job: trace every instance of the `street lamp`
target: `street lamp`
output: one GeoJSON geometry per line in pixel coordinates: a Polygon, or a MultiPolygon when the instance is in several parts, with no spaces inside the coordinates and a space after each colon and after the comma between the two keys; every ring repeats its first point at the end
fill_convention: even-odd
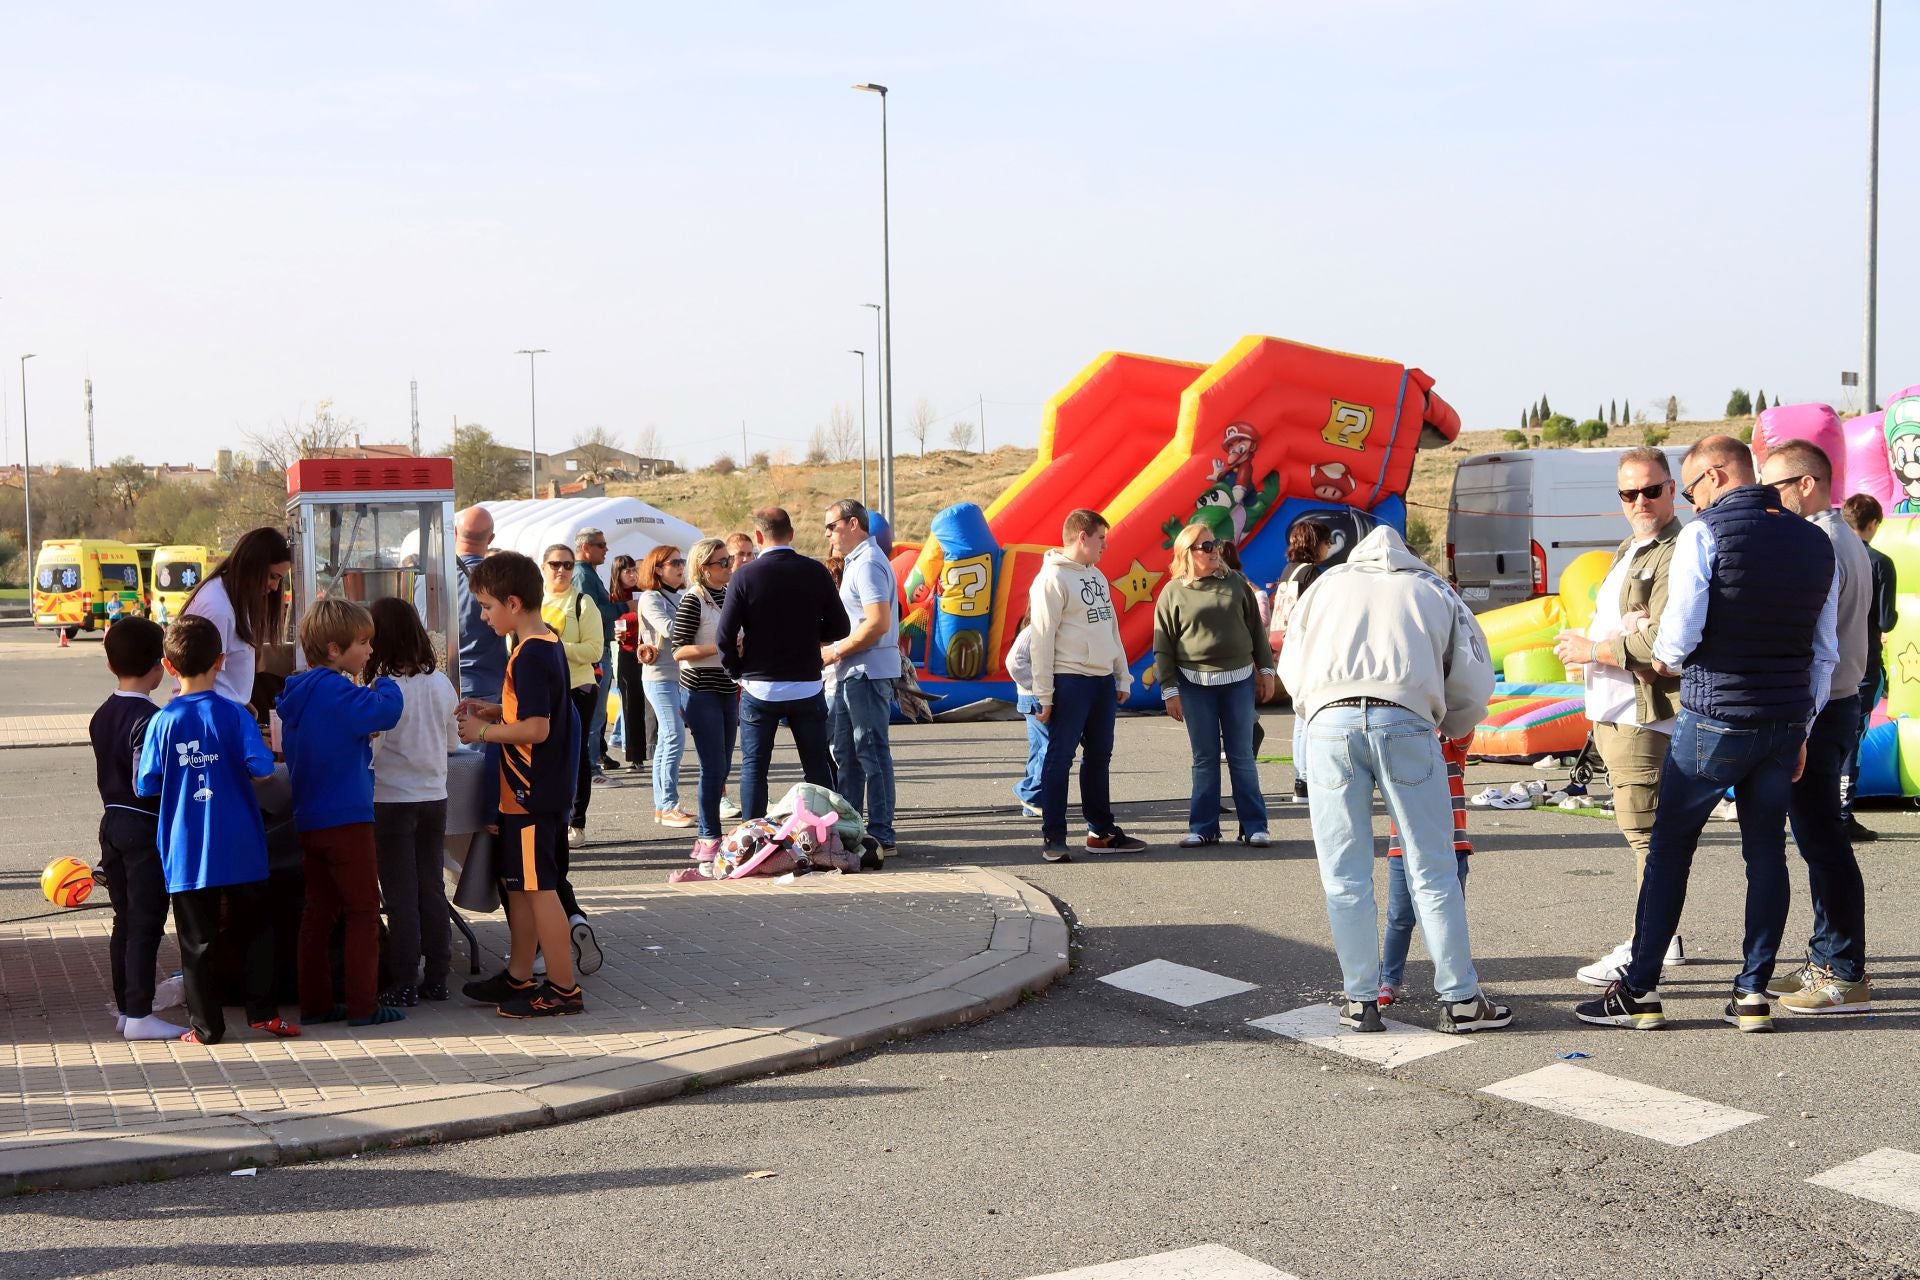
{"type": "Polygon", "coordinates": [[[537,424],[537,392],[535,374],[535,356],[548,353],[548,349],[522,349],[514,353],[527,356],[529,361],[530,415],[530,446],[529,455],[530,477],[530,493],[532,498],[538,499],[537,424]]]}
{"type": "Polygon", "coordinates": [[[882,418],[880,442],[880,502],[889,519],[893,514],[893,382],[891,374],[891,316],[888,175],[886,103],[887,86],[866,82],[851,87],[879,95],[881,103],[882,143],[883,289],[884,340],[880,354],[882,384],[882,418]]]}
{"type": "Polygon", "coordinates": [[[867,423],[864,364],[866,352],[858,349],[848,349],[850,353],[860,357],[861,444],[862,475],[861,480],[861,499],[863,506],[869,505],[868,478],[867,423]]]}
{"type": "Polygon", "coordinates": [[[24,465],[23,474],[24,514],[25,522],[24,536],[26,561],[30,592],[35,568],[33,544],[31,505],[31,456],[27,393],[26,362],[36,357],[34,353],[27,353],[20,356],[20,371],[22,392],[23,446],[24,465]]]}
{"type": "Polygon", "coordinates": [[[1877,303],[1878,163],[1882,0],[1874,0],[1872,15],[1871,57],[1867,205],[1867,227],[1863,372],[1865,388],[1865,412],[1872,413],[1877,407],[1877,303]]]}

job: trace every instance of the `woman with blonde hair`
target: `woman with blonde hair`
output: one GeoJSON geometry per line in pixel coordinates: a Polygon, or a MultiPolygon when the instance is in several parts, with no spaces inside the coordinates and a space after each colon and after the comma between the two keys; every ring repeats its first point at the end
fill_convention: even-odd
{"type": "Polygon", "coordinates": [[[686,721],[700,764],[696,840],[691,857],[710,862],[720,846],[722,806],[737,738],[739,709],[738,686],[722,668],[717,642],[719,616],[733,569],[725,540],[703,537],[690,549],[691,585],[682,595],[668,641],[680,666],[680,683],[686,694],[686,721]]]}
{"type": "Polygon", "coordinates": [[[1153,643],[1158,683],[1169,715],[1187,726],[1193,770],[1188,833],[1180,843],[1187,848],[1215,845],[1220,841],[1220,756],[1225,750],[1241,842],[1256,848],[1269,847],[1268,820],[1253,751],[1258,702],[1273,695],[1275,662],[1253,590],[1243,575],[1227,569],[1220,553],[1221,542],[1207,525],[1193,524],[1175,538],[1168,580],[1156,604],[1153,643]]]}
{"type": "Polygon", "coordinates": [[[679,667],[669,640],[687,580],[687,560],[676,546],[655,546],[639,563],[637,607],[642,655],[644,695],[654,710],[657,730],[653,746],[652,790],[654,822],[672,828],[690,828],[696,820],[682,809],[679,791],[679,771],[685,743],[684,694],[680,686],[679,667]]]}

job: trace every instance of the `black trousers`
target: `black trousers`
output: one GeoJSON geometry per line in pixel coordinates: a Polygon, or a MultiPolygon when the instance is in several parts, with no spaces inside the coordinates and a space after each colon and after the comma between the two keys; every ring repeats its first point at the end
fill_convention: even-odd
{"type": "Polygon", "coordinates": [[[450,909],[446,898],[443,870],[447,800],[374,804],[374,830],[381,895],[387,911],[386,966],[390,981],[401,986],[414,986],[424,958],[424,983],[445,982],[450,972],[450,909]]]}
{"type": "Polygon", "coordinates": [[[621,649],[618,654],[617,681],[622,700],[622,718],[625,737],[625,763],[630,771],[643,772],[643,762],[650,758],[652,743],[657,739],[658,730],[652,705],[645,695],[643,684],[643,666],[632,651],[621,649]]]}
{"type": "Polygon", "coordinates": [[[157,846],[157,816],[111,807],[103,813],[99,835],[100,861],[114,915],[110,939],[110,964],[116,1009],[131,1019],[152,1015],[158,952],[169,908],[165,876],[157,846]]]}
{"type": "Polygon", "coordinates": [[[571,816],[570,827],[584,827],[592,793],[592,776],[598,760],[598,745],[591,740],[592,721],[598,694],[596,685],[589,685],[571,689],[570,696],[579,724],[579,756],[576,780],[576,791],[571,816]]]}
{"type": "Polygon", "coordinates": [[[223,905],[226,914],[229,944],[239,949],[247,1022],[262,1022],[279,1016],[273,993],[274,939],[268,924],[269,906],[266,881],[174,893],[172,903],[180,950],[189,1023],[204,1044],[216,1044],[226,1036],[219,945],[223,905]]]}

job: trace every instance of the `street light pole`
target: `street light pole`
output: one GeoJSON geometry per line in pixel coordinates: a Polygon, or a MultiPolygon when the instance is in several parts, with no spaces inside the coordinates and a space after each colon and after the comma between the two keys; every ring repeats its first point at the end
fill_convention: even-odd
{"type": "Polygon", "coordinates": [[[861,501],[864,507],[869,505],[868,478],[867,409],[864,366],[866,352],[858,349],[849,349],[849,353],[860,357],[861,449],[862,474],[861,479],[861,501]]]}
{"type": "Polygon", "coordinates": [[[548,353],[547,349],[521,349],[515,353],[529,357],[530,425],[530,444],[529,455],[530,477],[530,496],[536,500],[539,496],[537,449],[537,391],[535,371],[535,356],[548,353]]]}
{"type": "Polygon", "coordinates": [[[20,372],[22,391],[23,446],[24,465],[23,472],[24,515],[25,521],[24,535],[26,562],[30,588],[35,569],[33,545],[33,529],[31,509],[31,455],[26,372],[26,361],[36,357],[34,353],[25,353],[20,358],[20,372]]]}
{"type": "Polygon", "coordinates": [[[882,145],[883,281],[883,310],[884,336],[880,356],[883,387],[881,404],[882,414],[880,445],[880,502],[885,513],[891,520],[894,506],[893,384],[891,364],[890,228],[889,221],[887,119],[886,111],[887,86],[868,82],[852,87],[879,95],[881,103],[882,145]]]}
{"type": "Polygon", "coordinates": [[[1867,229],[1863,371],[1865,388],[1865,412],[1872,413],[1877,407],[1877,239],[1878,217],[1878,160],[1882,6],[1880,0],[1874,0],[1871,45],[1869,167],[1867,191],[1867,229]]]}
{"type": "MultiPolygon", "coordinates": [[[[871,303],[859,304],[874,311],[876,326],[876,343],[874,352],[877,364],[876,369],[876,404],[880,398],[880,389],[878,385],[879,373],[878,362],[884,345],[883,334],[883,323],[884,311],[881,304],[871,303]]],[[[864,395],[864,377],[863,379],[863,397],[864,395]]]]}

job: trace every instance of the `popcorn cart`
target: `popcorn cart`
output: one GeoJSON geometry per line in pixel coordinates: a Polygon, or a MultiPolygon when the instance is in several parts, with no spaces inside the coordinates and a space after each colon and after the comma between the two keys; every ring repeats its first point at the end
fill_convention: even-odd
{"type": "Polygon", "coordinates": [[[393,459],[302,459],[287,469],[289,522],[294,555],[293,616],[298,618],[313,600],[339,597],[366,604],[391,595],[414,603],[445,672],[450,651],[457,658],[452,584],[454,569],[452,535],[454,490],[452,461],[444,458],[401,458],[393,459]]]}

